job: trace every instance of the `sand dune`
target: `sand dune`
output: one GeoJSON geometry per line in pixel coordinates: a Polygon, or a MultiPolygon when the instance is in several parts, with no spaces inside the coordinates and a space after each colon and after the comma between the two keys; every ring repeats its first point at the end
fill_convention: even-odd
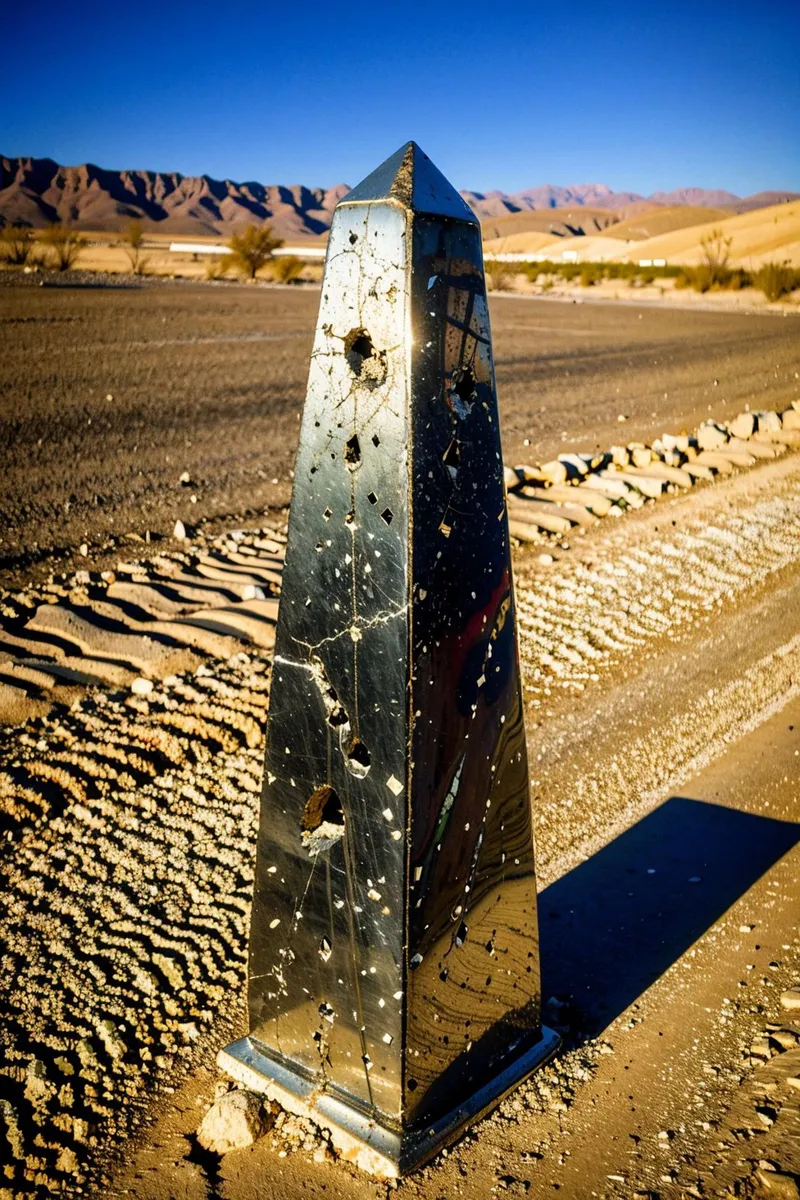
{"type": "Polygon", "coordinates": [[[565,254],[577,254],[577,261],[639,261],[643,259],[664,259],[668,264],[695,265],[705,260],[705,253],[701,241],[718,229],[724,238],[731,238],[729,265],[755,269],[769,261],[787,262],[800,268],[800,200],[735,215],[707,219],[708,209],[663,209],[619,224],[604,232],[586,236],[560,237],[544,240],[540,232],[524,232],[487,241],[484,248],[490,253],[526,253],[562,260],[565,254]],[[660,223],[673,224],[672,228],[643,239],[634,235],[635,228],[647,228],[660,223]],[[704,222],[678,227],[674,224],[686,212],[705,215],[704,222]]]}
{"type": "Polygon", "coordinates": [[[484,216],[479,212],[484,240],[526,233],[543,233],[552,236],[568,236],[580,234],[591,234],[605,229],[617,221],[620,214],[609,209],[585,206],[565,208],[552,208],[484,216]]]}
{"type": "Polygon", "coordinates": [[[625,260],[662,257],[671,263],[694,265],[704,260],[704,251],[700,243],[702,239],[716,229],[721,230],[724,237],[731,237],[730,258],[732,265],[756,268],[766,261],[787,260],[800,267],[800,202],[796,201],[763,209],[750,211],[718,221],[713,220],[705,224],[677,230],[636,243],[620,256],[625,260]]]}
{"type": "Polygon", "coordinates": [[[609,227],[605,232],[611,237],[628,241],[633,240],[643,240],[706,223],[723,221],[732,215],[731,211],[726,209],[687,205],[662,208],[653,208],[648,211],[638,213],[609,227]]]}

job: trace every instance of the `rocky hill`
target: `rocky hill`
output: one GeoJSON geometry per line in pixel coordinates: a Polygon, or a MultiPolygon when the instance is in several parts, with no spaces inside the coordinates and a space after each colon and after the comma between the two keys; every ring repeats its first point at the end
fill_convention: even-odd
{"type": "MultiPolygon", "coordinates": [[[[107,170],[89,163],[67,168],[48,158],[0,157],[0,223],[21,223],[39,228],[57,220],[85,229],[115,231],[134,218],[141,219],[150,228],[177,235],[219,235],[247,222],[269,222],[282,238],[313,237],[327,232],[335,204],[349,189],[345,183],[327,189],[233,181],[140,170],[107,170]]],[[[509,195],[499,191],[461,193],[484,222],[512,214],[554,209],[594,208],[612,213],[675,205],[710,206],[738,212],[800,197],[800,193],[765,192],[743,199],[726,191],[689,188],[645,197],[629,192],[616,192],[604,184],[588,184],[565,187],[543,185],[509,195]]]]}

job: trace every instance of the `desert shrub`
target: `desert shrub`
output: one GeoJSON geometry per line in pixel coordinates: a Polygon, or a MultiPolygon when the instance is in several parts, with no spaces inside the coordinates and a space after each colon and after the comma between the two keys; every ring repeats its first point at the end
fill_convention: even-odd
{"type": "Polygon", "coordinates": [[[32,231],[28,227],[15,226],[7,226],[0,231],[0,255],[5,262],[11,265],[24,266],[30,261],[33,252],[34,242],[32,231]]]}
{"type": "Polygon", "coordinates": [[[485,273],[488,290],[503,290],[509,287],[517,270],[518,265],[496,260],[485,261],[485,273]]]}
{"type": "Polygon", "coordinates": [[[72,269],[79,255],[86,244],[85,240],[76,233],[69,225],[55,224],[47,228],[41,235],[41,241],[45,247],[46,259],[53,266],[60,271],[66,271],[72,269]]]}
{"type": "Polygon", "coordinates": [[[273,250],[283,244],[282,240],[274,236],[269,225],[262,226],[248,225],[239,233],[234,233],[228,244],[231,251],[230,259],[233,266],[252,281],[260,269],[270,260],[273,250]]]}
{"type": "Polygon", "coordinates": [[[788,262],[771,262],[763,265],[753,276],[753,283],[765,296],[768,301],[773,302],[788,294],[800,285],[800,271],[792,268],[788,262]]]}
{"type": "Polygon", "coordinates": [[[294,282],[299,278],[303,271],[304,265],[299,257],[292,255],[275,257],[272,264],[272,269],[273,275],[276,281],[284,284],[288,284],[294,282]]]}
{"type": "Polygon", "coordinates": [[[579,279],[582,287],[590,287],[601,281],[603,277],[603,269],[601,265],[594,263],[582,263],[580,270],[579,279]]]}
{"type": "Polygon", "coordinates": [[[138,275],[146,274],[148,259],[142,253],[144,241],[144,230],[141,220],[131,220],[128,225],[124,237],[127,256],[130,262],[133,274],[138,275]]]}
{"type": "Polygon", "coordinates": [[[728,263],[732,241],[731,237],[725,237],[720,229],[714,228],[699,242],[704,254],[704,261],[701,265],[699,280],[710,280],[708,287],[697,288],[706,292],[711,287],[716,286],[723,287],[727,286],[730,276],[728,263]]]}
{"type": "Polygon", "coordinates": [[[206,279],[211,281],[224,279],[231,267],[230,255],[220,255],[206,262],[205,275],[206,279]]]}

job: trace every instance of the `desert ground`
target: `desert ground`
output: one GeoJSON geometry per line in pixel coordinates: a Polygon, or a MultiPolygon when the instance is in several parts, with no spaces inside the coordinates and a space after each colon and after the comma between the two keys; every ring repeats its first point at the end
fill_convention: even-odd
{"type": "Polygon", "coordinates": [[[309,289],[72,279],[51,287],[22,276],[0,287],[0,528],[0,866],[4,879],[0,1115],[6,1121],[1,1199],[58,1194],[235,1200],[267,1195],[344,1198],[518,1195],[595,1197],[797,1197],[800,1156],[800,998],[800,825],[800,398],[799,318],[500,296],[491,301],[500,411],[516,550],[517,601],[540,896],[542,972],[547,1019],[564,1038],[558,1057],[431,1165],[399,1184],[378,1182],[333,1159],[324,1135],[306,1122],[279,1117],[253,1146],[217,1158],[197,1142],[199,1120],[227,1086],[214,1065],[217,1049],[244,1029],[245,956],[271,663],[292,466],[319,293],[309,289]],[[557,455],[584,453],[592,476],[558,480],[557,455]],[[735,435],[724,424],[745,415],[735,435]]]}

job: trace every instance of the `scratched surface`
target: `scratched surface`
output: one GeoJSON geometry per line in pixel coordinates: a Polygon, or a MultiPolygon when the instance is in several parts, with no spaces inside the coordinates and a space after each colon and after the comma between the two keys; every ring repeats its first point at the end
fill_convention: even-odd
{"type": "Polygon", "coordinates": [[[540,1037],[534,868],[512,584],[492,355],[478,227],[456,194],[418,150],[399,154],[338,208],[333,223],[300,439],[275,654],[250,951],[251,1033],[270,1055],[389,1128],[404,1131],[443,1117],[498,1074],[540,1037]]]}

